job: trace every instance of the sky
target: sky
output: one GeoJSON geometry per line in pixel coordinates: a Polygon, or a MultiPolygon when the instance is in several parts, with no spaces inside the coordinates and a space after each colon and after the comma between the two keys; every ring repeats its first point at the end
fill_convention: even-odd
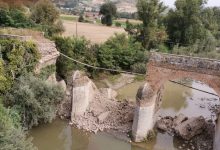
{"type": "MultiPolygon", "coordinates": [[[[207,6],[220,6],[220,0],[208,0],[208,4],[205,5],[207,6]]],[[[171,7],[175,6],[174,5],[175,0],[162,0],[165,4],[166,5],[170,6],[171,7]]]]}

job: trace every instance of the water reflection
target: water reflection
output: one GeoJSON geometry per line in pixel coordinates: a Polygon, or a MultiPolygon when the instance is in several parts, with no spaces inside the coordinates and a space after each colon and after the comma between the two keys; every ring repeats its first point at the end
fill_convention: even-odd
{"type": "Polygon", "coordinates": [[[71,127],[67,124],[67,122],[57,119],[51,124],[43,125],[39,127],[34,128],[30,133],[30,135],[34,137],[33,140],[34,144],[38,147],[39,150],[152,150],[156,141],[148,143],[149,144],[144,143],[139,145],[131,144],[124,142],[121,141],[105,133],[100,133],[96,135],[91,133],[82,132],[82,131],[75,128],[71,127]]]}
{"type": "Polygon", "coordinates": [[[131,101],[135,101],[136,100],[136,96],[138,88],[145,83],[142,81],[136,81],[138,82],[134,82],[123,87],[117,90],[118,94],[118,99],[123,99],[121,100],[126,99],[131,101]]]}
{"type": "MultiPolygon", "coordinates": [[[[165,83],[165,88],[164,93],[162,99],[162,104],[161,108],[158,113],[162,115],[163,116],[174,116],[180,113],[182,113],[187,116],[192,117],[203,116],[207,119],[214,119],[213,116],[212,112],[210,110],[211,107],[219,104],[218,98],[215,96],[192,89],[179,85],[169,82],[165,83]]],[[[186,84],[193,87],[204,90],[205,91],[216,94],[216,93],[213,89],[206,85],[200,82],[194,81],[187,81],[186,84]]]]}
{"type": "Polygon", "coordinates": [[[163,109],[164,110],[170,111],[174,113],[180,111],[182,109],[186,108],[188,106],[188,102],[187,104],[186,99],[192,95],[192,90],[189,88],[176,84],[169,82],[167,82],[164,86],[164,93],[162,99],[162,106],[161,106],[163,109]]]}

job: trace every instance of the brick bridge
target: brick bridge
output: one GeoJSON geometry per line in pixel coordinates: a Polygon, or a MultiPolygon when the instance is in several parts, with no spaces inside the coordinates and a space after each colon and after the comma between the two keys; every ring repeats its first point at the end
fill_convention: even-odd
{"type": "Polygon", "coordinates": [[[169,54],[162,53],[152,52],[149,62],[147,65],[147,75],[146,80],[147,80],[146,84],[139,89],[137,95],[137,107],[135,111],[135,115],[132,130],[134,141],[139,142],[143,140],[147,135],[149,131],[153,128],[154,122],[154,115],[159,106],[161,102],[161,90],[165,82],[169,80],[173,80],[177,79],[188,78],[194,79],[205,83],[215,90],[218,95],[220,95],[220,62],[219,60],[203,58],[186,56],[169,54]]]}

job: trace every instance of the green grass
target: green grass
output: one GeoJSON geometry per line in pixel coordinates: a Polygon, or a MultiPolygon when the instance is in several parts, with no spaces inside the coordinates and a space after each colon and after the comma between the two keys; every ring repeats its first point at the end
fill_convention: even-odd
{"type": "Polygon", "coordinates": [[[145,75],[138,75],[136,76],[135,76],[134,80],[137,81],[144,81],[146,77],[145,75]]]}
{"type": "Polygon", "coordinates": [[[73,21],[77,21],[78,20],[78,16],[68,15],[61,15],[60,18],[62,20],[73,21]]]}

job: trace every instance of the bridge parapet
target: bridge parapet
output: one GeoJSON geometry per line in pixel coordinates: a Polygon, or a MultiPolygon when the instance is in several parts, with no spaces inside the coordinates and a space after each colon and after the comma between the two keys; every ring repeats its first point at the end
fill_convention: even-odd
{"type": "Polygon", "coordinates": [[[198,57],[194,57],[181,55],[169,54],[165,53],[151,52],[151,56],[150,59],[149,64],[160,67],[163,67],[176,70],[181,70],[195,72],[212,75],[219,76],[220,76],[220,60],[214,59],[202,58],[198,57]]]}

